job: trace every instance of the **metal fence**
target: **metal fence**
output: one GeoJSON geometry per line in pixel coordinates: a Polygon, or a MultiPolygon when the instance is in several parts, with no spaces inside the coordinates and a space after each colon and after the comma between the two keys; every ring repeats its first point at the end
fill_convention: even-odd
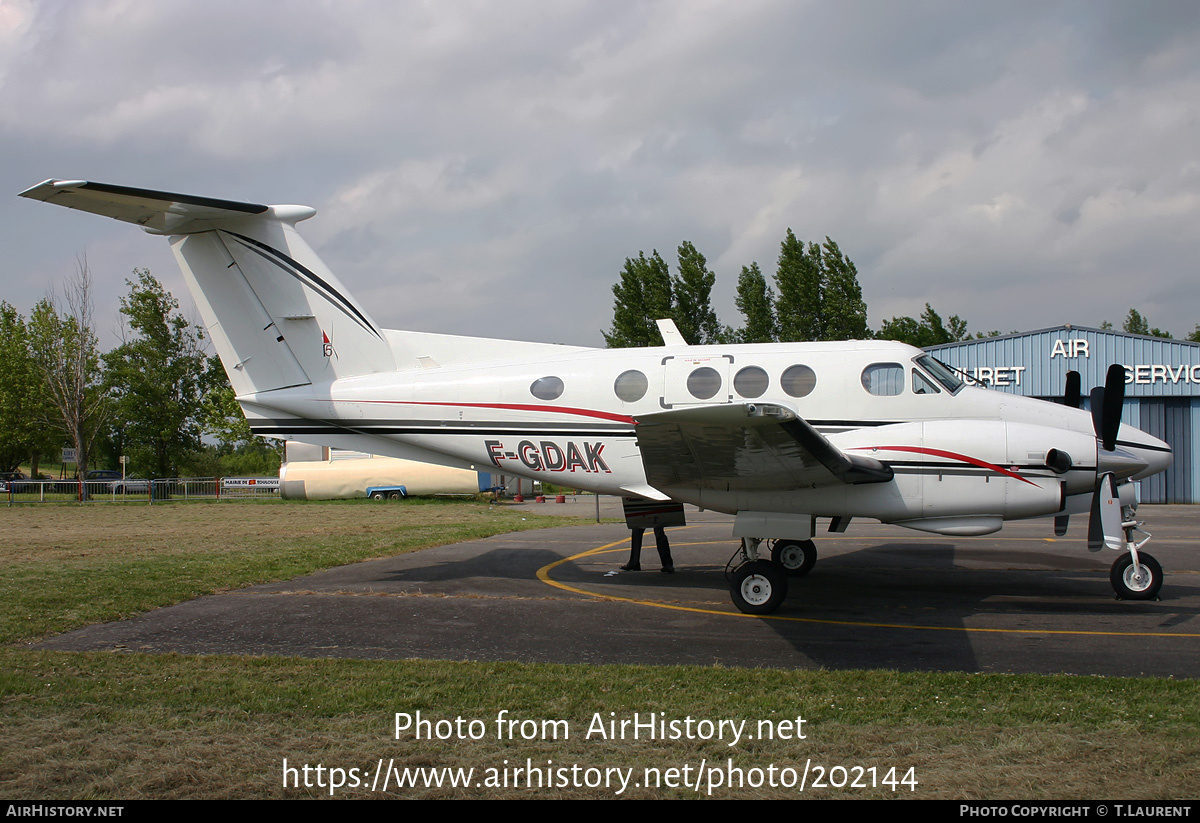
{"type": "Polygon", "coordinates": [[[278,478],[163,478],[148,480],[131,478],[123,480],[83,481],[74,479],[58,480],[13,480],[0,486],[0,497],[10,505],[16,503],[40,503],[101,502],[151,504],[168,501],[193,500],[219,501],[223,500],[278,499],[278,478]]]}

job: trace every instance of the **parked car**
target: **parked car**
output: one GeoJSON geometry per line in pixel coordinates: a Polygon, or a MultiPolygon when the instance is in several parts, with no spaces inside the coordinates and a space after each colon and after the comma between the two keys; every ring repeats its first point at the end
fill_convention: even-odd
{"type": "Polygon", "coordinates": [[[100,488],[97,484],[103,484],[102,488],[110,493],[119,494],[133,494],[144,495],[148,493],[150,488],[150,482],[145,479],[130,477],[122,478],[121,472],[112,470],[92,470],[87,473],[87,481],[93,494],[100,488]]]}
{"type": "Polygon", "coordinates": [[[7,493],[11,491],[13,494],[26,493],[34,490],[33,484],[20,481],[29,481],[29,479],[23,472],[17,471],[0,473],[0,493],[7,493]]]}

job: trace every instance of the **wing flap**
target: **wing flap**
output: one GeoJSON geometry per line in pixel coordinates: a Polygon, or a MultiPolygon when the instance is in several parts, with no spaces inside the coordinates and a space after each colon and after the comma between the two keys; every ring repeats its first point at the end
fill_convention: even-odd
{"type": "Polygon", "coordinates": [[[875,459],[844,453],[792,410],[778,404],[726,404],[655,412],[637,417],[637,437],[648,484],[657,489],[680,487],[746,491],[781,490],[830,485],[884,482],[892,480],[892,470],[875,459]]]}

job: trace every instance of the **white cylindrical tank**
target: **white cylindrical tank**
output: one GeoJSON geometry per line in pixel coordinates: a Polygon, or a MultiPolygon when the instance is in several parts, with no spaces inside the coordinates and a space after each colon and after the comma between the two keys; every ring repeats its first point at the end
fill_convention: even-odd
{"type": "Polygon", "coordinates": [[[490,474],[401,459],[352,453],[331,452],[327,449],[288,442],[285,449],[286,461],[280,467],[280,494],[286,499],[324,500],[368,497],[368,489],[394,489],[402,487],[407,495],[475,494],[492,486],[490,474]]]}

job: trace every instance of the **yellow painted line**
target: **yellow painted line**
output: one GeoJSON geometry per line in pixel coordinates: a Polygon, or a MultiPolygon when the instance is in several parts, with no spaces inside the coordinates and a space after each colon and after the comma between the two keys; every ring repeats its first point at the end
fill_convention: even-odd
{"type": "MultiPolygon", "coordinates": [[[[1200,638],[1200,633],[1142,632],[1121,632],[1077,630],[1015,629],[936,626],[813,618],[770,615],[751,615],[740,612],[677,605],[590,591],[552,579],[549,572],[562,565],[580,559],[610,552],[614,548],[627,546],[630,538],[624,538],[550,563],[537,570],[536,575],[539,580],[555,588],[605,601],[627,603],[671,610],[729,617],[829,625],[932,631],[1034,635],[1062,635],[1085,636],[1200,638]]],[[[716,543],[724,541],[704,541],[677,545],[697,545],[716,543]]]]}

